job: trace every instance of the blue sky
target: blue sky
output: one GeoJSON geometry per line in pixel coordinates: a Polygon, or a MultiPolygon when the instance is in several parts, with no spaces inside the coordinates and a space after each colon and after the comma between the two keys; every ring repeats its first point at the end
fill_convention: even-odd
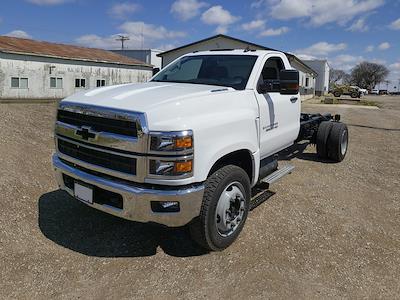
{"type": "Polygon", "coordinates": [[[0,34],[4,34],[50,41],[77,44],[85,46],[117,49],[119,45],[115,40],[116,34],[125,34],[131,36],[127,46],[132,49],[144,47],[168,49],[216,34],[222,33],[277,49],[292,52],[303,58],[327,58],[333,67],[349,70],[360,61],[366,60],[384,63],[391,71],[390,79],[397,84],[400,77],[400,0],[241,0],[210,1],[206,0],[129,0],[123,1],[69,0],[2,0],[0,14],[0,34]]]}

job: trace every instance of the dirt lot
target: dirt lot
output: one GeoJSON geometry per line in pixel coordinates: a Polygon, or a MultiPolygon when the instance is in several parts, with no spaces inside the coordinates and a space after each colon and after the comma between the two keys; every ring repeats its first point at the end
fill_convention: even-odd
{"type": "Polygon", "coordinates": [[[288,154],[296,168],[294,173],[272,186],[273,196],[252,212],[238,241],[224,252],[204,253],[190,241],[185,229],[168,229],[125,221],[94,210],[76,201],[57,189],[50,162],[51,155],[54,150],[52,132],[55,106],[51,104],[0,104],[0,199],[2,206],[0,213],[0,298],[32,299],[37,298],[154,298],[158,299],[189,298],[325,298],[332,297],[361,298],[398,298],[400,290],[400,98],[375,97],[384,107],[380,109],[327,106],[304,104],[303,110],[309,112],[328,111],[342,114],[342,119],[350,125],[350,148],[345,162],[338,164],[318,161],[313,153],[315,147],[309,146],[304,150],[288,154]]]}

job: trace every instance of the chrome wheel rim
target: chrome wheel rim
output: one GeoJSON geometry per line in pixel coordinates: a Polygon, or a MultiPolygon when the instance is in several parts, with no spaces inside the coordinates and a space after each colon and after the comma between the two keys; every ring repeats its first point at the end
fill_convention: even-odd
{"type": "Polygon", "coordinates": [[[215,215],[215,219],[217,230],[220,235],[224,237],[228,236],[234,233],[239,226],[243,220],[245,209],[245,198],[243,193],[244,189],[241,183],[237,182],[233,182],[228,185],[221,194],[218,202],[215,215]]]}
{"type": "Polygon", "coordinates": [[[344,130],[341,137],[341,153],[343,157],[346,154],[348,145],[348,134],[347,130],[344,130]]]}

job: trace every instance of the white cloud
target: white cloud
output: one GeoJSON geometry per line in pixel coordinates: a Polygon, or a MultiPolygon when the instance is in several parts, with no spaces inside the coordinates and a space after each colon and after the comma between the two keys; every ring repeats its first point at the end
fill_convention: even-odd
{"type": "Polygon", "coordinates": [[[226,33],[228,29],[228,26],[236,22],[240,19],[240,17],[234,16],[227,10],[225,10],[222,6],[218,5],[210,8],[206,11],[203,13],[201,18],[204,23],[210,25],[216,25],[218,26],[216,30],[217,33],[226,33]]]}
{"type": "Polygon", "coordinates": [[[117,3],[112,6],[108,12],[112,17],[122,19],[126,18],[129,15],[139,10],[140,9],[140,5],[130,2],[120,2],[122,3],[117,3]]]}
{"type": "Polygon", "coordinates": [[[362,56],[354,56],[346,54],[342,54],[330,59],[329,58],[329,62],[333,68],[343,70],[347,72],[351,70],[355,65],[365,60],[362,56]]]}
{"type": "Polygon", "coordinates": [[[394,30],[400,30],[400,18],[396,20],[391,23],[389,27],[394,30]]]}
{"type": "Polygon", "coordinates": [[[265,6],[265,11],[273,18],[282,20],[286,20],[298,18],[302,18],[308,20],[313,25],[317,26],[329,23],[337,23],[342,25],[356,17],[372,11],[384,4],[384,0],[299,0],[295,1],[291,0],[259,0],[252,3],[252,7],[259,9],[265,6]]]}
{"type": "Polygon", "coordinates": [[[30,39],[33,37],[26,32],[21,30],[15,30],[10,32],[6,34],[5,35],[5,36],[21,38],[30,39]]]}
{"type": "Polygon", "coordinates": [[[241,27],[243,30],[250,31],[258,29],[263,29],[265,26],[265,21],[263,20],[255,20],[250,22],[242,24],[241,27]]]}
{"type": "Polygon", "coordinates": [[[166,29],[164,26],[159,26],[142,22],[124,22],[119,28],[125,32],[132,38],[135,38],[143,36],[145,39],[152,40],[156,40],[169,39],[178,38],[186,36],[186,33],[181,31],[175,31],[166,29]]]}
{"type": "Polygon", "coordinates": [[[375,47],[372,45],[370,45],[365,48],[365,52],[370,52],[374,51],[375,47]]]}
{"type": "MultiPolygon", "coordinates": [[[[75,40],[78,44],[88,47],[98,48],[109,49],[115,49],[120,47],[121,43],[117,41],[118,35],[114,35],[107,37],[103,37],[93,34],[89,34],[81,36],[75,40]]],[[[130,44],[132,43],[129,40],[130,44]]]]}
{"type": "Polygon", "coordinates": [[[347,29],[348,31],[357,32],[365,32],[369,30],[369,26],[366,23],[366,18],[359,18],[347,29]]]}
{"type": "Polygon", "coordinates": [[[390,48],[391,46],[388,42],[385,42],[381,43],[378,47],[379,50],[386,50],[390,48]]]}
{"type": "Polygon", "coordinates": [[[315,44],[314,44],[307,48],[301,49],[295,51],[298,55],[302,55],[321,56],[325,56],[333,52],[337,52],[343,50],[347,48],[347,45],[344,43],[334,44],[330,44],[326,42],[319,42],[315,44]]]}
{"type": "Polygon", "coordinates": [[[75,1],[73,0],[26,0],[29,2],[33,4],[40,5],[56,5],[63,4],[65,3],[75,1]]]}
{"type": "Polygon", "coordinates": [[[274,29],[268,29],[261,32],[261,36],[276,36],[284,34],[288,32],[289,30],[289,28],[284,26],[285,27],[282,27],[274,29]]]}
{"type": "Polygon", "coordinates": [[[175,16],[184,21],[191,19],[200,14],[201,7],[202,8],[206,7],[209,5],[205,2],[201,2],[197,0],[176,0],[172,5],[171,7],[171,11],[175,16]]]}
{"type": "Polygon", "coordinates": [[[129,40],[125,42],[126,47],[130,49],[138,49],[142,47],[147,48],[167,48],[174,44],[171,40],[184,37],[187,33],[180,31],[169,30],[163,26],[159,26],[152,24],[141,22],[124,22],[119,28],[122,32],[109,36],[104,37],[92,34],[83,35],[76,39],[77,43],[84,46],[108,49],[116,49],[120,48],[121,44],[117,39],[119,34],[121,34],[129,37],[129,40]],[[164,44],[166,40],[168,44],[164,44]]]}
{"type": "Polygon", "coordinates": [[[389,69],[397,71],[400,71],[400,62],[397,62],[389,65],[389,69]]]}

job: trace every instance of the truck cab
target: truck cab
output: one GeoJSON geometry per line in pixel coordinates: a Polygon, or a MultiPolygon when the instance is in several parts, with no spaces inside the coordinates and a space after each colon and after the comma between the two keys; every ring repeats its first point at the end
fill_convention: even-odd
{"type": "Polygon", "coordinates": [[[276,51],[219,50],[192,53],[182,56],[167,66],[145,84],[131,84],[107,87],[81,92],[65,99],[59,105],[55,129],[56,147],[53,162],[60,188],[79,200],[95,208],[126,219],[142,222],[152,222],[170,226],[189,226],[193,239],[208,250],[221,250],[229,246],[236,239],[243,227],[248,214],[251,198],[251,188],[264,181],[268,183],[280,176],[276,155],[280,151],[292,145],[300,138],[316,140],[319,154],[340,161],[347,152],[347,128],[333,126],[333,117],[326,115],[302,115],[298,83],[299,73],[292,68],[285,54],[276,51]],[[328,131],[334,131],[335,140],[330,143],[328,131]],[[317,132],[323,123],[328,124],[321,134],[317,132]]]}

